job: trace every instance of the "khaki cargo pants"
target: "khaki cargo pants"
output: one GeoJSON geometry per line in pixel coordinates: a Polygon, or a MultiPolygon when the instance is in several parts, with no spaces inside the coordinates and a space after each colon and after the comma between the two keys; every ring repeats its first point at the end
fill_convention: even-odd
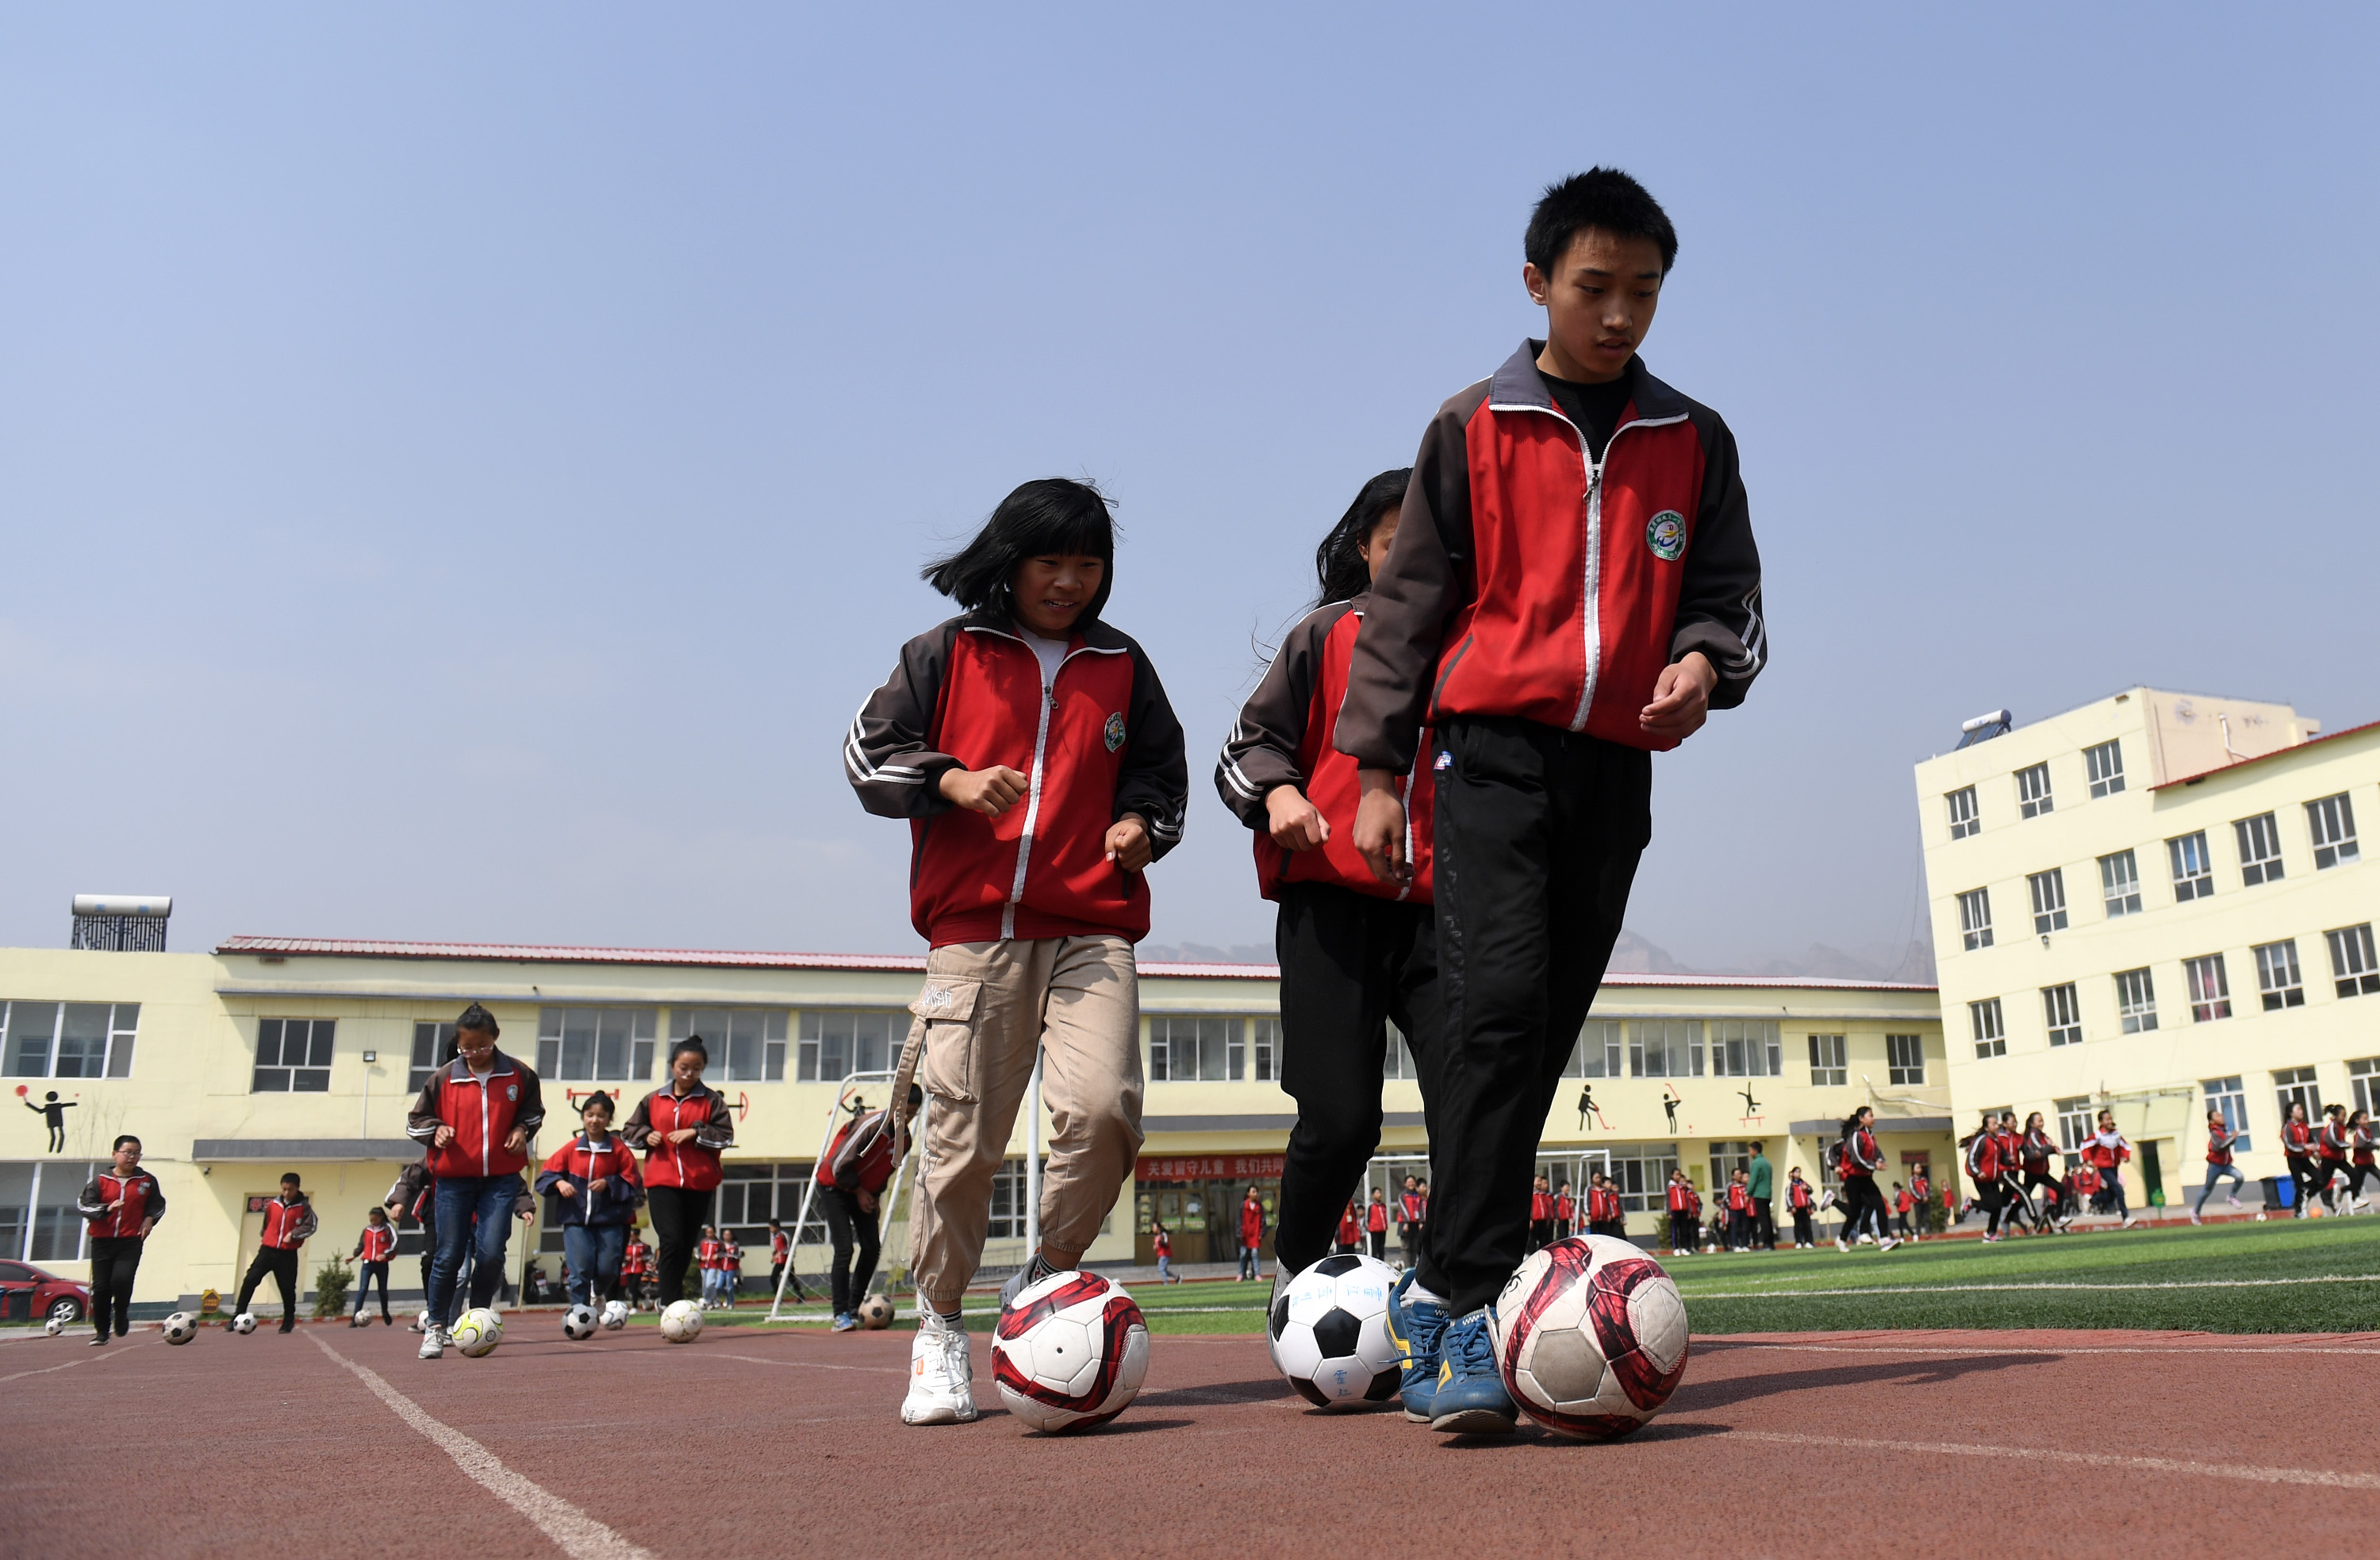
{"type": "Polygon", "coordinates": [[[1043,1243],[1064,1251],[1088,1248],[1131,1175],[1142,1140],[1143,1079],[1138,1035],[1136,970],[1131,944],[1119,935],[952,944],[930,950],[926,986],[911,1007],[923,1038],[917,1074],[927,1095],[919,1134],[921,1160],[912,1212],[914,1272],[920,1297],[941,1313],[955,1310],[979,1263],[987,1235],[993,1182],[1005,1158],[1019,1106],[1026,1095],[1038,1049],[1044,1059],[1043,1097],[1053,1120],[1039,1207],[1043,1243]]]}

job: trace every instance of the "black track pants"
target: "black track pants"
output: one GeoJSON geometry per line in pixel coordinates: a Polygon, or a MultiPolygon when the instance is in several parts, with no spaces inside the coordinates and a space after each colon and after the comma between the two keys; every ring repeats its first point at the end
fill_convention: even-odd
{"type": "Polygon", "coordinates": [[[648,1187],[648,1207],[656,1238],[657,1303],[663,1307],[684,1297],[685,1275],[702,1226],[711,1222],[715,1195],[711,1190],[695,1191],[674,1187],[648,1187]]]}
{"type": "MultiPolygon", "coordinates": [[[[1340,1219],[1380,1140],[1382,1079],[1390,1021],[1402,1033],[1417,1065],[1433,1162],[1437,1152],[1437,1062],[1441,1054],[1432,909],[1323,884],[1292,883],[1281,885],[1276,929],[1281,1024],[1281,1081],[1299,1108],[1287,1147],[1274,1239],[1277,1261],[1294,1274],[1331,1252],[1340,1219]]],[[[1419,1238],[1426,1264],[1430,1237],[1426,1229],[1419,1238]]]]}
{"type": "Polygon", "coordinates": [[[820,1187],[816,1200],[829,1227],[832,1242],[830,1286],[832,1311],[836,1316],[855,1312],[859,1302],[866,1298],[880,1254],[879,1214],[861,1207],[856,1194],[835,1188],[820,1187]]]}
{"type": "Polygon", "coordinates": [[[298,1314],[299,1291],[298,1249],[261,1247],[244,1276],[235,1307],[234,1315],[248,1313],[252,1298],[266,1274],[272,1274],[285,1304],[280,1326],[285,1332],[293,1328],[298,1314]]]}
{"type": "Polygon", "coordinates": [[[1871,1229],[1878,1242],[1890,1237],[1890,1223],[1885,1199],[1872,1176],[1848,1176],[1842,1181],[1842,1196],[1848,1206],[1848,1221],[1841,1237],[1847,1240],[1854,1238],[1864,1223],[1871,1229]]]}
{"type": "Polygon", "coordinates": [[[91,1317],[100,1337],[128,1335],[128,1311],[143,1244],[140,1237],[92,1237],[90,1242],[91,1317]]]}
{"type": "Polygon", "coordinates": [[[1439,727],[1434,870],[1444,1056],[1433,1151],[1431,1240],[1422,1258],[1421,1279],[1461,1316],[1491,1301],[1526,1252],[1536,1156],[1544,1123],[1619,934],[1638,859],[1649,837],[1650,753],[1590,737],[1509,717],[1453,717],[1439,727]]]}

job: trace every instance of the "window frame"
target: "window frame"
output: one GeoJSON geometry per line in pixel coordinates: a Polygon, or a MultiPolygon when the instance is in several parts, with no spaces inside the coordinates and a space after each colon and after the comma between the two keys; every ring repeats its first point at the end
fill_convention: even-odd
{"type": "Polygon", "coordinates": [[[2068,908],[2062,881],[2062,867],[2053,867],[2043,871],[2027,875],[2029,898],[2033,908],[2035,935],[2046,936],[2067,928],[2069,923],[2068,908]]]}
{"type": "Polygon", "coordinates": [[[336,1018],[259,1018],[251,1079],[250,1093],[328,1093],[335,1052],[336,1018]],[[290,1025],[308,1025],[303,1061],[287,1061],[290,1025]],[[264,1060],[266,1026],[272,1026],[274,1061],[269,1063],[264,1060]],[[266,1081],[269,1074],[282,1075],[277,1088],[266,1081]]]}
{"type": "Polygon", "coordinates": [[[1701,1019],[1652,1018],[1628,1020],[1630,1074],[1631,1078],[1699,1078],[1704,1076],[1704,1031],[1701,1019]],[[1648,1030],[1659,1029],[1665,1069],[1671,1059],[1683,1055],[1688,1063],[1686,1071],[1646,1071],[1646,1058],[1651,1054],[1646,1039],[1648,1030]]]}
{"type": "MultiPolygon", "coordinates": [[[[534,1065],[540,1080],[600,1083],[650,1082],[659,1009],[603,1004],[552,1004],[540,1008],[534,1065]],[[604,1071],[603,1054],[606,1026],[624,1024],[626,1031],[615,1037],[621,1047],[621,1071],[604,1071]],[[591,1018],[591,1028],[585,1030],[584,1071],[568,1056],[576,1018],[591,1018]]],[[[720,1079],[726,1077],[722,1055],[714,1048],[711,1062],[720,1079]]],[[[419,1055],[420,1026],[416,1024],[416,1052],[419,1055]]]]}
{"type": "Polygon", "coordinates": [[[2259,991],[2264,1010],[2274,1011],[2304,1005],[2302,970],[2293,937],[2252,946],[2251,952],[2257,967],[2259,991]]]}
{"type": "Polygon", "coordinates": [[[2057,1048],[2081,1043],[2083,1038],[2077,983],[2069,981],[2061,984],[2040,988],[2043,1000],[2045,1024],[2050,1047],[2057,1048]]]}
{"type": "Polygon", "coordinates": [[[2276,813],[2270,810],[2258,815],[2232,821],[2243,887],[2285,880],[2284,862],[2276,813]]]}
{"type": "Polygon", "coordinates": [[[2222,1079],[2202,1079],[2203,1097],[2208,1109],[2219,1112],[2231,1137],[2231,1145],[2236,1152],[2253,1152],[2245,1103],[2244,1075],[2222,1079]]]}
{"type": "Polygon", "coordinates": [[[1208,1083],[1245,1081],[1245,1055],[1244,1019],[1237,1016],[1206,1013],[1149,1014],[1148,1032],[1148,1080],[1152,1083],[1208,1083]],[[1186,1048],[1193,1071],[1189,1077],[1179,1076],[1176,1065],[1186,1048]],[[1210,1053],[1214,1070],[1208,1070],[1210,1053]]]}
{"type": "Polygon", "coordinates": [[[1925,1087],[1926,1083],[1924,1037],[1922,1033],[1888,1033],[1885,1037],[1887,1053],[1888,1083],[1895,1086],[1925,1087]]]}
{"type": "Polygon", "coordinates": [[[1944,794],[1949,818],[1949,836],[1952,841],[1973,836],[1980,832],[1980,818],[1975,786],[1970,785],[1944,794]]]}
{"type": "Polygon", "coordinates": [[[2051,1115],[2057,1125],[2062,1152],[2071,1154],[2078,1152],[2082,1145],[2096,1134],[2096,1109],[2093,1097],[2088,1095],[2053,1100],[2051,1115]]]}
{"type": "Polygon", "coordinates": [[[2102,883],[2103,907],[2107,918],[2110,920],[2143,912],[2141,885],[2135,851],[2131,847],[2097,858],[2102,883]],[[2122,878],[2116,875],[2119,868],[2122,870],[2122,878]]]}
{"type": "Polygon", "coordinates": [[[1778,1019],[1712,1018],[1704,1021],[1705,1043],[1711,1078],[1763,1078],[1781,1076],[1781,1045],[1778,1019]],[[1742,1068],[1737,1067],[1737,1057],[1742,1057],[1742,1068]]]}
{"type": "Polygon", "coordinates": [[[1623,1022],[1619,1019],[1587,1019],[1584,1025],[1561,1076],[1567,1079],[1621,1078],[1625,1076],[1626,1043],[1623,1022]],[[1595,1043],[1589,1044],[1589,1035],[1595,1036],[1595,1043]]]}
{"type": "Polygon", "coordinates": [[[2352,1108],[2366,1111],[2380,1116],[2380,1056],[2348,1060],[2346,1065],[2349,1076],[2352,1108]]]}
{"type": "Polygon", "coordinates": [[[913,1019],[907,1008],[818,1007],[796,1008],[797,1020],[790,1026],[789,1049],[794,1068],[793,1082],[838,1084],[856,1073],[893,1070],[913,1019]],[[872,1068],[856,1066],[870,1043],[881,1044],[884,1066],[872,1068]],[[841,1047],[841,1070],[828,1073],[831,1047],[841,1047]],[[850,1019],[848,1033],[829,1034],[828,1030],[850,1019]],[[870,1028],[881,1030],[873,1036],[862,1031],[870,1028]]]}
{"type": "Polygon", "coordinates": [[[2155,1002],[2152,967],[2144,967],[2112,972],[2111,979],[2116,988],[2117,1006],[2121,1032],[2128,1035],[2154,1031],[2159,1028],[2155,1002]]]}
{"type": "Polygon", "coordinates": [[[2083,750],[2088,797],[2095,800],[2120,793],[2126,788],[2119,737],[2083,750]]]}
{"type": "Polygon", "coordinates": [[[1977,1060],[1994,1059],[2007,1054],[2007,1036],[2004,1014],[1999,996],[1969,1002],[1972,1037],[1977,1060]]]}
{"type": "Polygon", "coordinates": [[[2318,1079],[2314,1066],[2307,1065],[2294,1067],[2272,1069],[2269,1075],[2275,1087],[2279,1121],[2286,1127],[2292,1103],[2301,1099],[2306,1105],[2309,1124],[2319,1125],[2323,1116],[2318,1079]]]}
{"type": "MultiPolygon", "coordinates": [[[[129,1078],[136,1052],[140,1003],[95,1003],[37,999],[0,999],[0,1077],[50,1079],[129,1078]],[[70,1073],[58,1070],[68,1041],[69,1014],[91,1009],[105,1010],[98,1037],[100,1046],[96,1071],[82,1066],[70,1073]],[[20,1007],[29,1015],[45,1007],[50,1010],[47,1036],[42,1044],[40,1072],[21,1068],[22,1042],[41,1031],[24,1032],[18,1028],[20,1007]]],[[[79,1059],[87,1062],[92,1059],[86,1049],[79,1059]]]]}
{"type": "Polygon", "coordinates": [[[2375,947],[2373,923],[2369,922],[2325,931],[2324,934],[2333,971],[2335,995],[2341,1000],[2365,994],[2380,994],[2380,947],[2375,947]]]}
{"type": "Polygon", "coordinates": [[[2315,871],[2351,863],[2361,858],[2352,813],[2350,794],[2345,791],[2303,803],[2315,871]]]}
{"type": "Polygon", "coordinates": [[[1993,946],[1993,931],[1987,885],[1957,893],[1963,951],[1977,951],[1993,946]]]}
{"type": "Polygon", "coordinates": [[[2168,862],[2176,902],[2182,903],[2211,896],[2215,891],[2212,876],[2211,851],[2204,829],[2186,835],[2168,837],[2168,862]]]}
{"type": "MultiPolygon", "coordinates": [[[[798,1049],[793,1008],[758,1005],[686,1005],[672,1007],[667,1042],[672,1046],[694,1034],[702,1034],[710,1058],[706,1075],[712,1082],[783,1082],[789,1058],[798,1066],[798,1049]]],[[[851,1070],[889,1070],[896,1066],[908,1025],[905,1009],[888,1024],[884,1068],[851,1070]]],[[[641,1058],[650,1070],[651,1036],[639,1034],[633,1040],[631,1067],[641,1058]]]]}
{"type": "Polygon", "coordinates": [[[1812,1087],[1847,1087],[1848,1067],[1846,1036],[1840,1033],[1812,1033],[1807,1036],[1812,1087]]]}
{"type": "Polygon", "coordinates": [[[2048,762],[2045,761],[2014,772],[2013,777],[2017,793],[2020,820],[2048,814],[2055,810],[2048,762]]]}
{"type": "Polygon", "coordinates": [[[2232,1017],[2225,957],[2220,951],[2182,959],[2185,981],[2185,992],[2193,1023],[2218,1021],[2232,1017]]]}

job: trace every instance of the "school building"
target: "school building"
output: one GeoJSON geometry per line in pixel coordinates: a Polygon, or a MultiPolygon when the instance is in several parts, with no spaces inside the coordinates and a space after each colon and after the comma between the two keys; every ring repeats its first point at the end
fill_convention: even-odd
{"type": "Polygon", "coordinates": [[[2380,967],[2373,939],[2380,881],[2360,849],[2356,816],[2380,817],[2380,724],[2326,735],[2289,705],[2133,688],[2027,727],[1986,717],[1958,750],[1915,765],[1942,1003],[1952,1042],[1949,1079],[1963,1134],[1983,1107],[2042,1112],[2070,1149],[2106,1105],[2136,1148],[2126,1176],[2131,1201],[2178,1200],[2203,1183],[2207,1111],[2218,1110],[2240,1138],[2240,1167],[2252,1179],[2285,1176],[2278,1128],[2291,1101],[2373,1109],[2380,1085],[2380,967]]]}
{"type": "MultiPolygon", "coordinates": [[[[738,1123],[718,1213],[743,1242],[752,1288],[766,1280],[769,1219],[793,1224],[840,1095],[881,1103],[924,969],[918,956],[822,956],[237,937],[212,952],[0,949],[0,1013],[6,1073],[25,1107],[0,1145],[0,1261],[18,1259],[79,1280],[88,1271],[76,1197],[119,1132],[138,1134],[170,1204],[140,1267],[136,1303],[151,1317],[213,1290],[229,1306],[283,1172],[301,1175],[322,1225],[302,1259],[306,1276],[353,1249],[366,1215],[419,1149],[403,1133],[406,1112],[469,1001],[484,1002],[503,1025],[502,1044],[540,1073],[549,1112],[540,1154],[571,1130],[570,1102],[599,1088],[633,1101],[662,1077],[669,1040],[698,1032],[710,1043],[710,1081],[735,1103],[738,1123]]],[[[1763,1143],[1780,1184],[1795,1164],[1815,1180],[1840,1118],[1862,1103],[1875,1104],[1888,1156],[1942,1175],[1954,1162],[1949,1069],[1933,988],[1834,981],[1626,975],[1613,977],[1579,1041],[1544,1133],[1543,1169],[1579,1187],[1598,1167],[1621,1179],[1635,1234],[1652,1234],[1670,1167],[1680,1164],[1706,1188],[1763,1143]]],[[[1229,1260],[1244,1192],[1254,1186],[1270,1214],[1293,1106],[1280,1088],[1277,974],[1270,966],[1149,965],[1142,969],[1148,1144],[1089,1261],[1145,1262],[1152,1219],[1173,1230],[1177,1261],[1229,1260]]],[[[1425,1168],[1420,1100],[1407,1054],[1392,1043],[1386,1067],[1379,1184],[1425,1168]]],[[[1022,1261],[1027,1126],[1021,1119],[992,1206],[988,1266],[1022,1261]]],[[[560,1231],[541,1216],[527,1241],[548,1277],[559,1275],[560,1231]]],[[[398,1294],[419,1290],[419,1235],[407,1235],[391,1278],[398,1294]]],[[[814,1221],[798,1253],[801,1272],[824,1267],[824,1229],[814,1221]]],[[[906,1258],[905,1197],[884,1232],[887,1257],[906,1258]]]]}

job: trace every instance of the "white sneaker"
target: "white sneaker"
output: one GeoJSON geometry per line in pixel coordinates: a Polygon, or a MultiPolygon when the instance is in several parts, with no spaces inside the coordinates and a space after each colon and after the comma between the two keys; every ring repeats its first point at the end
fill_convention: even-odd
{"type": "Polygon", "coordinates": [[[1902,1243],[1899,1238],[1888,1237],[1877,1244],[1879,1252],[1888,1252],[1902,1243]]]}
{"type": "Polygon", "coordinates": [[[423,1341],[418,1352],[418,1358],[428,1359],[442,1358],[447,1341],[444,1330],[434,1323],[423,1328],[423,1341]]]}
{"type": "Polygon", "coordinates": [[[2243,1206],[2236,1196],[2227,1193],[2227,1199],[2232,1208],[2239,1209],[2243,1206]]]}
{"type": "Polygon", "coordinates": [[[1843,1239],[1839,1237],[1834,1243],[1839,1252],[1848,1253],[1851,1246],[1843,1239]]]}
{"type": "Polygon", "coordinates": [[[972,1422],[979,1414],[972,1395],[972,1378],[967,1333],[962,1324],[946,1321],[926,1309],[913,1342],[910,1383],[901,1411],[902,1421],[912,1426],[972,1422]]]}
{"type": "Polygon", "coordinates": [[[2190,1223],[2193,1225],[2199,1225],[2203,1224],[2203,1221],[2197,1213],[2193,1213],[2190,1217],[2190,1223]]]}

